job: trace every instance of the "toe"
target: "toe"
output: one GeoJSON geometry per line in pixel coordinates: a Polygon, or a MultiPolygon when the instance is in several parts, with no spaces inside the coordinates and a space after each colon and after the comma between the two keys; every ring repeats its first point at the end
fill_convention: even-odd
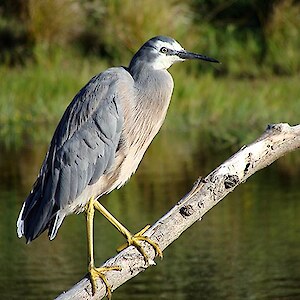
{"type": "Polygon", "coordinates": [[[106,295],[108,299],[111,299],[111,288],[104,273],[108,271],[120,271],[121,269],[121,267],[117,266],[113,266],[111,267],[101,267],[99,268],[91,267],[89,271],[90,275],[90,278],[92,286],[92,294],[94,295],[97,289],[97,279],[100,277],[104,284],[106,288],[106,295]]]}

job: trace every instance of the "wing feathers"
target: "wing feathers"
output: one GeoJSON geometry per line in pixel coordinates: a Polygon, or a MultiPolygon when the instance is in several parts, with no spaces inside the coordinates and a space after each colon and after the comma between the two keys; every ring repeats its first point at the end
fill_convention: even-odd
{"type": "Polygon", "coordinates": [[[28,241],[32,240],[49,227],[49,238],[53,239],[62,223],[65,216],[73,211],[62,213],[83,191],[87,186],[96,183],[99,179],[113,164],[123,125],[123,113],[121,105],[123,89],[118,89],[119,81],[131,80],[129,73],[122,68],[113,68],[94,77],[90,81],[75,97],[66,110],[55,132],[38,178],[32,192],[26,200],[18,220],[18,234],[24,234],[28,241]]]}

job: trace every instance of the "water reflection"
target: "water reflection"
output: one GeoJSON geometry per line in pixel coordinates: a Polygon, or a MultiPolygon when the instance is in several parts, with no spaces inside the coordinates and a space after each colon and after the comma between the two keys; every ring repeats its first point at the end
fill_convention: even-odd
{"type": "MultiPolygon", "coordinates": [[[[113,300],[124,299],[247,299],[300,299],[300,228],[299,177],[289,177],[278,164],[257,174],[206,215],[203,220],[193,226],[165,251],[164,260],[118,289],[114,294],[113,300]]],[[[0,287],[1,299],[51,299],[76,282],[86,273],[86,240],[84,215],[67,217],[55,241],[49,242],[45,234],[29,245],[16,237],[15,222],[22,202],[35,178],[47,148],[42,146],[20,152],[1,152],[0,161],[0,199],[1,203],[0,218],[0,287]]],[[[103,199],[103,204],[133,231],[137,231],[146,224],[152,223],[163,214],[183,195],[187,192],[198,175],[204,175],[229,156],[224,152],[222,156],[210,153],[201,153],[201,144],[197,137],[162,132],[148,151],[137,173],[126,186],[103,199]]],[[[123,242],[122,236],[102,217],[96,216],[95,231],[96,259],[99,264],[114,253],[114,249],[123,242]]]]}

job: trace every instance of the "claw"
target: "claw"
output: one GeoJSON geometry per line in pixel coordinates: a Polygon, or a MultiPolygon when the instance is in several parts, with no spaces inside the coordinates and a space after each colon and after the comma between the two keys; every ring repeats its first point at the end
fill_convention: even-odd
{"type": "Polygon", "coordinates": [[[154,248],[155,252],[155,256],[159,256],[162,260],[163,254],[158,244],[147,237],[142,235],[150,228],[150,225],[147,225],[147,226],[133,236],[132,235],[127,237],[127,242],[119,247],[118,247],[117,251],[119,252],[131,245],[135,246],[137,249],[143,256],[145,260],[146,264],[151,265],[150,260],[148,256],[141,245],[140,241],[144,241],[148,243],[154,248]]]}
{"type": "Polygon", "coordinates": [[[111,299],[112,294],[110,285],[109,285],[105,275],[104,274],[105,272],[113,270],[116,271],[120,271],[121,269],[121,267],[116,266],[112,267],[103,267],[99,268],[93,267],[89,267],[90,281],[91,279],[92,289],[92,294],[94,295],[96,291],[97,287],[97,278],[100,277],[105,285],[106,287],[106,295],[109,300],[111,299]]]}

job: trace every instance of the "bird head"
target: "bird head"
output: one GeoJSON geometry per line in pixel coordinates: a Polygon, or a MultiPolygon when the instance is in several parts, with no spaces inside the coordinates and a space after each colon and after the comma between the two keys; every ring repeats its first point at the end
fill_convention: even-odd
{"type": "Polygon", "coordinates": [[[137,63],[141,62],[149,64],[153,69],[160,70],[165,70],[172,66],[173,63],[183,61],[190,59],[199,59],[210,62],[219,63],[219,61],[201,54],[186,51],[177,41],[172,38],[163,36],[157,36],[152,38],[145,43],[133,57],[132,61],[137,63]]]}

